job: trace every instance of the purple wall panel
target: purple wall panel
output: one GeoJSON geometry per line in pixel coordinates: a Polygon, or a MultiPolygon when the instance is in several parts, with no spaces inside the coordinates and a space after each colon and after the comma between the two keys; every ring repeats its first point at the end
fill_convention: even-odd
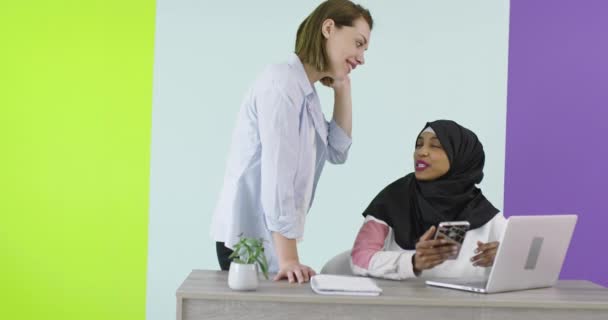
{"type": "Polygon", "coordinates": [[[579,219],[561,276],[564,279],[584,279],[608,286],[608,137],[608,0],[511,0],[508,88],[505,194],[505,215],[579,213],[579,219]]]}

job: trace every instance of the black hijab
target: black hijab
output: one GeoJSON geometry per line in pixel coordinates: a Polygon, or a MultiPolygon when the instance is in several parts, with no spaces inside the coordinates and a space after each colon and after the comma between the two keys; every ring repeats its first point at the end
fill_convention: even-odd
{"type": "Polygon", "coordinates": [[[471,131],[450,120],[439,120],[425,124],[423,130],[429,127],[433,129],[448,157],[450,164],[450,168],[446,174],[437,179],[430,181],[418,181],[413,172],[392,183],[379,193],[364,212],[363,216],[370,215],[385,222],[393,229],[396,243],[404,249],[412,250],[420,237],[432,226],[444,221],[468,221],[473,229],[483,226],[499,212],[484,196],[481,191],[476,185],[482,181],[485,156],[482,145],[475,134],[471,131]]]}

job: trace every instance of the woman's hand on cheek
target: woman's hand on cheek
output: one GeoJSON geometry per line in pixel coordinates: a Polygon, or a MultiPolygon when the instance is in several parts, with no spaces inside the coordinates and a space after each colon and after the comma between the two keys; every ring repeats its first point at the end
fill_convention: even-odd
{"type": "Polygon", "coordinates": [[[336,78],[326,77],[322,78],[320,81],[323,85],[333,89],[337,92],[342,91],[350,91],[351,84],[350,79],[350,78],[348,75],[345,77],[340,79],[336,78]]]}

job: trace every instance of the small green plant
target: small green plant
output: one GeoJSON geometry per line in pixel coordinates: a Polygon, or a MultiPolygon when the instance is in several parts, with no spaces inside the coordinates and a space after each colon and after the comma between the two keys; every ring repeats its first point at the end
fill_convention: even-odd
{"type": "Polygon", "coordinates": [[[240,241],[233,246],[233,253],[229,257],[233,262],[241,264],[250,264],[257,263],[264,275],[267,280],[268,278],[268,265],[266,257],[264,253],[263,239],[259,239],[243,237],[241,236],[240,241]]]}

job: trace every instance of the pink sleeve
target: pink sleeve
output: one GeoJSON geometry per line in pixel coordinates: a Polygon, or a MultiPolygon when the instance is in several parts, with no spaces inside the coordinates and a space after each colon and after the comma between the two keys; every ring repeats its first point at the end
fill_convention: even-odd
{"type": "Polygon", "coordinates": [[[388,225],[374,220],[367,220],[361,228],[356,238],[351,254],[353,264],[363,269],[367,269],[372,258],[375,253],[383,249],[384,243],[389,231],[388,225]]]}

